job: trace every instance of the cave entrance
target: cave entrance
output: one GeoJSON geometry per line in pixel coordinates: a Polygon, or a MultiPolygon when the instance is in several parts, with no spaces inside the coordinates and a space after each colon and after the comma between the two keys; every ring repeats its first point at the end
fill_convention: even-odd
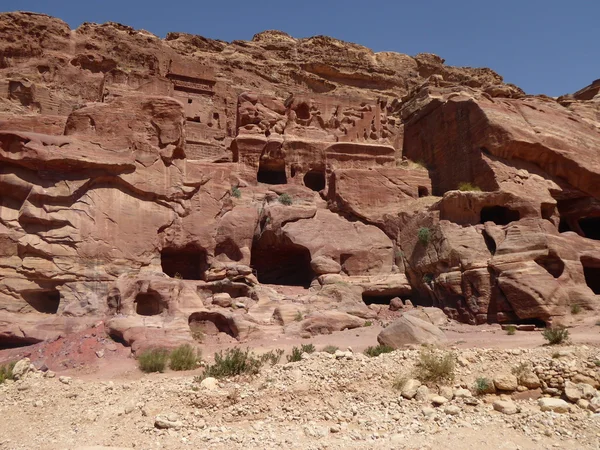
{"type": "Polygon", "coordinates": [[[497,225],[507,225],[512,222],[520,220],[520,213],[507,207],[501,206],[488,206],[482,208],[480,214],[480,223],[490,222],[489,221],[493,222],[497,225]]]}
{"type": "Polygon", "coordinates": [[[600,295],[600,265],[596,266],[586,266],[582,261],[585,280],[587,285],[596,295],[600,295]]]}
{"type": "Polygon", "coordinates": [[[166,305],[159,293],[154,291],[149,291],[145,293],[138,293],[134,301],[136,305],[136,314],[144,316],[154,316],[159,315],[165,311],[166,305]]]}
{"type": "Polygon", "coordinates": [[[579,226],[585,237],[591,239],[596,240],[600,240],[600,217],[587,217],[585,218],[581,218],[578,222],[579,226]]]}
{"type": "Polygon", "coordinates": [[[265,232],[261,238],[253,244],[251,256],[251,267],[256,270],[258,281],[265,284],[273,284],[309,287],[314,277],[314,273],[310,265],[311,257],[309,250],[305,247],[288,242],[281,242],[275,239],[271,232],[265,232]]]}
{"type": "Polygon", "coordinates": [[[318,192],[324,189],[326,185],[326,179],[324,170],[311,170],[306,173],[303,179],[304,185],[314,191],[318,192]]]}
{"type": "Polygon", "coordinates": [[[208,269],[207,257],[206,250],[189,245],[181,249],[167,248],[162,250],[161,255],[161,264],[163,272],[171,278],[179,278],[189,280],[203,280],[205,271],[208,269]]]}
{"type": "Polygon", "coordinates": [[[22,295],[24,299],[35,311],[46,314],[57,314],[60,303],[60,294],[58,290],[54,289],[50,289],[46,290],[40,290],[24,292],[22,295]]]}
{"type": "Polygon", "coordinates": [[[282,160],[271,160],[267,161],[261,160],[259,164],[259,169],[257,175],[257,182],[274,185],[287,184],[287,178],[285,170],[285,162],[282,160]]]}
{"type": "Polygon", "coordinates": [[[367,305],[375,304],[380,305],[390,305],[391,300],[397,297],[402,299],[403,304],[408,300],[412,300],[408,298],[401,297],[400,295],[394,294],[395,295],[363,292],[362,296],[363,302],[367,305]]]}
{"type": "Polygon", "coordinates": [[[191,314],[188,319],[188,324],[193,337],[196,339],[201,341],[204,335],[216,335],[219,333],[225,333],[232,337],[236,337],[232,320],[217,312],[206,311],[204,312],[196,312],[191,314]]]}

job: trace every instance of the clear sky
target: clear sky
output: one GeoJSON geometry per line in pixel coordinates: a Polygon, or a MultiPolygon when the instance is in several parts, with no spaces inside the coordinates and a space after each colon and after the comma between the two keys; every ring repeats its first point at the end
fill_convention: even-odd
{"type": "Polygon", "coordinates": [[[600,0],[386,0],[302,0],[191,1],[171,0],[0,0],[0,11],[26,10],[45,13],[64,19],[73,29],[85,21],[101,23],[112,21],[147,30],[163,37],[170,31],[180,31],[228,41],[237,39],[248,40],[256,33],[269,29],[279,29],[295,37],[326,35],[361,44],[378,51],[393,51],[414,55],[421,52],[435,53],[446,59],[447,64],[462,66],[490,67],[503,76],[506,82],[515,83],[529,93],[555,96],[573,92],[600,78],[600,0]]]}

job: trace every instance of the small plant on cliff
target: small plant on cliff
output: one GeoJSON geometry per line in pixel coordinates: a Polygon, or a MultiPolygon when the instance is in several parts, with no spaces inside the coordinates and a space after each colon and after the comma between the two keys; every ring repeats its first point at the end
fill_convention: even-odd
{"type": "Polygon", "coordinates": [[[296,316],[295,314],[294,320],[297,322],[299,322],[303,320],[303,316],[301,312],[302,311],[297,311],[296,316]]]}
{"type": "Polygon", "coordinates": [[[569,337],[569,333],[567,329],[559,327],[554,328],[546,328],[542,333],[543,337],[548,341],[549,345],[556,345],[564,343],[568,341],[569,337]]]}
{"type": "Polygon", "coordinates": [[[278,197],[278,201],[282,204],[288,206],[292,205],[293,201],[292,197],[288,194],[287,193],[283,193],[278,197]]]}
{"type": "Polygon", "coordinates": [[[421,227],[418,231],[418,239],[420,243],[424,246],[426,246],[429,244],[431,236],[431,232],[429,228],[425,227],[421,227]]]}
{"type": "Polygon", "coordinates": [[[456,356],[452,353],[446,352],[438,353],[431,349],[425,349],[421,351],[415,369],[415,378],[424,383],[453,382],[455,374],[456,356]]]}
{"type": "Polygon", "coordinates": [[[164,372],[167,362],[169,358],[169,352],[164,349],[150,349],[141,353],[138,358],[138,364],[141,371],[147,373],[160,372],[164,372]]]}
{"type": "Polygon", "coordinates": [[[369,327],[373,325],[373,322],[369,320],[365,321],[363,326],[365,327],[369,327]]]}
{"type": "Polygon", "coordinates": [[[284,349],[275,349],[277,350],[267,352],[261,355],[260,358],[262,364],[270,363],[272,367],[274,365],[275,365],[279,363],[284,353],[284,349]]]}
{"type": "Polygon", "coordinates": [[[231,189],[231,195],[236,198],[240,199],[242,195],[241,191],[238,186],[233,186],[231,189]]]}
{"type": "Polygon", "coordinates": [[[0,384],[4,383],[7,380],[13,380],[14,378],[13,374],[13,370],[15,363],[13,362],[8,364],[0,366],[0,384]]]}
{"type": "Polygon", "coordinates": [[[287,358],[287,362],[296,362],[301,361],[302,352],[300,348],[296,347],[293,347],[290,355],[287,355],[286,360],[287,358]]]}
{"type": "Polygon", "coordinates": [[[505,330],[507,335],[515,335],[516,333],[517,328],[515,326],[511,325],[507,326],[506,326],[505,330]]]}
{"type": "Polygon", "coordinates": [[[458,190],[463,191],[480,192],[483,190],[477,186],[469,182],[460,182],[458,186],[458,190]]]}
{"type": "Polygon", "coordinates": [[[484,394],[493,392],[494,390],[493,382],[489,379],[485,377],[479,377],[475,380],[474,389],[475,393],[478,395],[482,395],[484,394]]]}
{"type": "Polygon", "coordinates": [[[582,312],[582,307],[578,304],[572,304],[571,307],[571,314],[576,315],[582,312]]]}
{"type": "Polygon", "coordinates": [[[197,380],[201,380],[208,377],[221,378],[245,374],[252,375],[259,373],[260,369],[263,364],[260,359],[256,357],[246,349],[245,351],[238,348],[227,349],[224,355],[222,351],[214,354],[214,364],[207,366],[204,372],[197,380]]]}
{"type": "Polygon", "coordinates": [[[364,354],[370,357],[376,357],[380,355],[385,353],[389,353],[394,351],[394,348],[390,346],[382,344],[380,344],[376,346],[371,346],[366,349],[365,348],[364,354]]]}
{"type": "Polygon", "coordinates": [[[185,344],[180,346],[171,352],[169,366],[171,370],[178,371],[191,370],[197,367],[197,363],[200,359],[200,355],[190,344],[185,344]]]}

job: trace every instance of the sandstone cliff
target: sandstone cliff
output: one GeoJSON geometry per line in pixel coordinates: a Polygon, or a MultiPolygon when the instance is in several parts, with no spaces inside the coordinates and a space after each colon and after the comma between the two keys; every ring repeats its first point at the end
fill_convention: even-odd
{"type": "Polygon", "coordinates": [[[364,47],[322,36],[299,40],[279,31],[263,31],[250,41],[223,42],[175,32],[163,39],[119,24],[84,24],[74,31],[58,19],[31,13],[0,14],[0,348],[24,345],[82,329],[103,318],[114,337],[135,346],[223,336],[238,340],[278,333],[311,334],[355,327],[378,314],[378,306],[396,297],[442,308],[450,317],[473,324],[488,322],[567,322],[571,304],[593,311],[600,303],[600,97],[598,81],[576,93],[557,99],[529,96],[488,69],[448,67],[439,56],[375,53],[364,47]],[[264,285],[308,286],[294,297],[264,285]]]}

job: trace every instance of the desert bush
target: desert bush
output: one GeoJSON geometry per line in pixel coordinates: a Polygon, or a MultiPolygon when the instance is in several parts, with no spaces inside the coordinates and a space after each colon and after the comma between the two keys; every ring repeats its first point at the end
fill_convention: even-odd
{"type": "Polygon", "coordinates": [[[393,389],[400,391],[403,389],[409,379],[410,378],[404,375],[399,375],[401,376],[396,377],[392,385],[393,389]]]}
{"type": "Polygon", "coordinates": [[[365,321],[363,326],[365,327],[369,327],[373,325],[373,322],[369,320],[365,321]]]}
{"type": "Polygon", "coordinates": [[[543,337],[547,340],[550,345],[556,345],[564,343],[568,341],[569,337],[569,333],[567,329],[559,327],[554,328],[546,328],[542,333],[543,337]]]}
{"type": "Polygon", "coordinates": [[[365,348],[364,354],[370,357],[376,357],[382,354],[387,353],[393,352],[395,350],[393,347],[386,345],[380,344],[376,346],[369,346],[366,350],[365,348]]]}
{"type": "Polygon", "coordinates": [[[13,371],[13,367],[14,369],[15,362],[13,362],[0,366],[0,384],[4,383],[7,380],[14,380],[13,371]]]}
{"type": "Polygon", "coordinates": [[[478,377],[475,381],[474,390],[477,395],[483,395],[483,394],[491,392],[493,387],[493,381],[485,377],[478,377]]]}
{"type": "Polygon", "coordinates": [[[582,312],[582,307],[578,304],[572,304],[571,307],[571,314],[576,315],[582,312]]]}
{"type": "Polygon", "coordinates": [[[292,197],[288,194],[287,193],[283,193],[278,197],[278,201],[282,204],[287,206],[292,205],[293,201],[292,197]]]}
{"type": "Polygon", "coordinates": [[[418,231],[418,239],[420,243],[424,246],[426,246],[429,244],[431,236],[431,232],[429,228],[425,227],[421,227],[418,231]]]}
{"type": "Polygon", "coordinates": [[[233,186],[231,189],[231,195],[236,198],[241,198],[241,191],[238,186],[233,186]]]}
{"type": "Polygon", "coordinates": [[[303,320],[303,316],[301,312],[302,311],[297,311],[297,312],[294,319],[297,322],[299,322],[303,320]]]}
{"type": "Polygon", "coordinates": [[[290,355],[287,355],[286,360],[287,358],[287,362],[296,362],[301,361],[302,350],[301,349],[297,347],[293,347],[290,355]]]}
{"type": "Polygon", "coordinates": [[[334,354],[338,349],[339,351],[339,347],[331,345],[328,345],[322,349],[322,351],[327,353],[334,354]]]}
{"type": "Polygon", "coordinates": [[[199,378],[200,380],[209,377],[222,378],[245,374],[248,375],[254,375],[258,373],[263,364],[262,361],[253,354],[249,352],[249,349],[243,350],[236,348],[231,349],[227,349],[224,354],[222,351],[214,354],[214,364],[210,365],[206,367],[203,374],[199,378]]]}
{"type": "Polygon", "coordinates": [[[171,352],[169,366],[171,370],[178,371],[191,370],[196,368],[197,364],[200,359],[200,354],[189,344],[185,344],[180,346],[171,352]]]}
{"type": "Polygon", "coordinates": [[[262,364],[270,363],[272,367],[274,365],[275,365],[279,363],[284,353],[284,349],[275,349],[277,350],[267,352],[261,355],[260,358],[262,364]]]}
{"type": "Polygon", "coordinates": [[[507,326],[505,329],[507,335],[515,335],[516,333],[517,328],[515,326],[509,325],[511,326],[507,326]]]}
{"type": "Polygon", "coordinates": [[[516,366],[511,369],[511,373],[517,377],[517,379],[519,379],[528,373],[531,372],[531,367],[529,363],[524,361],[522,361],[516,366]]]}
{"type": "Polygon", "coordinates": [[[147,373],[160,372],[164,372],[169,358],[169,352],[165,349],[157,348],[146,350],[139,355],[138,360],[138,365],[141,371],[147,373]]]}
{"type": "Polygon", "coordinates": [[[458,184],[458,190],[462,191],[466,191],[481,192],[481,188],[469,182],[463,182],[458,184]]]}
{"type": "Polygon", "coordinates": [[[307,354],[314,353],[316,350],[315,346],[311,343],[309,344],[302,344],[301,347],[301,351],[304,353],[309,353],[307,354]]]}
{"type": "Polygon", "coordinates": [[[439,354],[431,349],[423,349],[419,355],[419,359],[416,364],[415,371],[415,377],[423,383],[431,383],[450,382],[454,380],[455,372],[456,357],[453,353],[445,352],[439,354]]]}

